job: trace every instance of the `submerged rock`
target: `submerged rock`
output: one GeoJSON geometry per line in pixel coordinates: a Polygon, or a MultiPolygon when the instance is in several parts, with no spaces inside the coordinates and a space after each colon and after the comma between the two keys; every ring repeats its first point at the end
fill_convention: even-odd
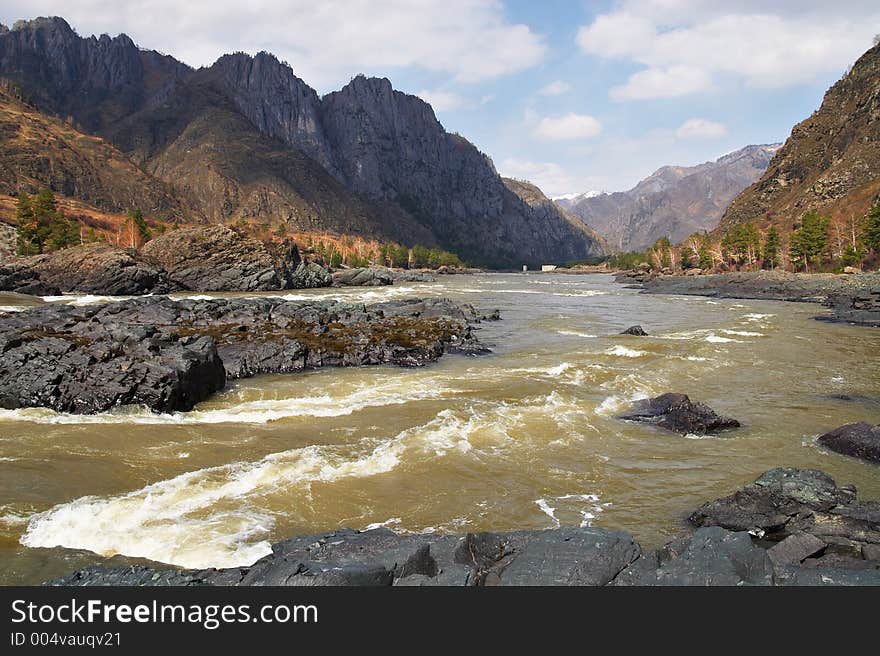
{"type": "Polygon", "coordinates": [[[635,325],[628,328],[620,333],[621,335],[644,336],[648,336],[648,333],[643,329],[641,325],[635,325]]]}
{"type": "Polygon", "coordinates": [[[824,434],[817,439],[818,443],[827,448],[842,454],[863,459],[872,462],[880,462],[880,425],[873,425],[863,422],[845,425],[824,434]]]}
{"type": "Polygon", "coordinates": [[[49,304],[6,316],[0,327],[0,408],[46,407],[60,412],[89,413],[105,411],[120,405],[139,404],[158,412],[186,411],[224,386],[226,380],[266,373],[296,372],[308,368],[378,364],[420,366],[436,360],[446,352],[477,354],[488,352],[472,333],[473,315],[446,299],[396,301],[368,306],[331,301],[293,302],[277,298],[174,301],[163,297],[148,297],[103,305],[75,306],[49,304]]]}
{"type": "Polygon", "coordinates": [[[621,419],[654,424],[669,431],[685,434],[693,433],[698,434],[710,433],[741,426],[737,420],[719,415],[703,403],[692,402],[686,394],[667,393],[654,398],[638,401],[630,411],[618,417],[621,419]]]}

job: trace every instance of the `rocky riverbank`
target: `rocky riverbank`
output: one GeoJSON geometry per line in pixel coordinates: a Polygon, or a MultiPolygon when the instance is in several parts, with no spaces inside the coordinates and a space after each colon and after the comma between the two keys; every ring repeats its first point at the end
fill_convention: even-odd
{"type": "Polygon", "coordinates": [[[775,271],[745,272],[692,276],[651,274],[643,271],[632,271],[618,274],[617,280],[654,294],[696,295],[726,298],[772,300],[819,303],[832,308],[832,314],[817,317],[824,320],[876,327],[880,326],[880,272],[849,275],[823,274],[798,274],[775,271]]]}
{"type": "Polygon", "coordinates": [[[186,411],[226,385],[226,381],[267,373],[286,373],[321,367],[384,364],[422,366],[451,351],[476,355],[488,351],[473,334],[472,325],[481,319],[471,306],[461,306],[444,299],[414,299],[366,305],[332,301],[296,302],[275,298],[176,301],[163,297],[146,297],[102,305],[76,306],[50,304],[3,316],[0,326],[0,408],[46,407],[60,412],[95,413],[123,405],[142,405],[158,412],[186,411]]]}
{"type": "Polygon", "coordinates": [[[644,550],[627,532],[588,527],[459,535],[397,534],[385,528],[360,532],[347,529],[286,540],[273,545],[272,553],[250,566],[216,570],[182,570],[160,564],[123,567],[93,566],[52,581],[49,585],[385,585],[424,586],[535,585],[679,585],[880,585],[880,501],[859,501],[854,486],[838,486],[831,477],[821,471],[780,468],[763,473],[755,482],[728,496],[700,506],[687,520],[695,531],[656,550],[644,550]]]}

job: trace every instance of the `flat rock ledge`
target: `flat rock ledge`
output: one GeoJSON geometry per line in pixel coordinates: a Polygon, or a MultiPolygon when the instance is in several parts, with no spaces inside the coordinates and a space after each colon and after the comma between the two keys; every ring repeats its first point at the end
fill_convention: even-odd
{"type": "Polygon", "coordinates": [[[232,380],[267,373],[288,373],[321,367],[384,364],[413,367],[429,364],[449,352],[481,354],[489,351],[476,337],[471,326],[481,320],[472,306],[460,306],[446,299],[413,299],[368,305],[330,301],[287,301],[275,298],[174,301],[165,297],[146,297],[101,305],[75,306],[52,304],[4,315],[0,327],[0,408],[46,407],[59,412],[96,413],[124,405],[141,405],[158,412],[187,411],[232,380]]]}
{"type": "Polygon", "coordinates": [[[740,426],[740,422],[735,419],[719,415],[705,404],[691,401],[687,394],[667,393],[654,398],[640,400],[626,413],[618,416],[619,419],[638,422],[654,424],[661,428],[682,434],[699,434],[714,433],[740,426]]]}
{"type": "Polygon", "coordinates": [[[384,528],[360,532],[348,529],[290,539],[273,545],[272,553],[248,567],[183,571],[163,564],[122,567],[92,566],[46,583],[59,586],[185,586],[208,585],[237,586],[261,585],[290,586],[533,586],[605,586],[880,585],[880,502],[858,502],[854,487],[840,487],[824,472],[781,468],[766,472],[754,483],[731,495],[702,506],[690,518],[697,531],[652,551],[646,551],[626,532],[589,527],[458,535],[398,534],[384,528]]]}

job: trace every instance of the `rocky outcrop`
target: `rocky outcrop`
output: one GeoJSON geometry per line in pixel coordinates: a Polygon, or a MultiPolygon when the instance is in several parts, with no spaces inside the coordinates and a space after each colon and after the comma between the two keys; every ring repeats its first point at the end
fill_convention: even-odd
{"type": "MultiPolygon", "coordinates": [[[[200,291],[259,291],[289,289],[294,287],[296,269],[301,262],[296,246],[289,241],[276,246],[273,251],[263,243],[256,240],[243,237],[230,228],[223,226],[183,228],[171,231],[148,242],[141,251],[142,257],[164,270],[170,282],[181,289],[200,291]]],[[[321,281],[303,270],[297,279],[313,283],[321,281]]]]}
{"type": "Polygon", "coordinates": [[[703,403],[692,402],[686,394],[667,393],[657,397],[638,401],[631,410],[619,417],[620,419],[653,424],[670,431],[685,434],[698,434],[713,433],[741,426],[737,420],[719,415],[703,403]]]}
{"type": "Polygon", "coordinates": [[[40,255],[13,259],[0,267],[0,290],[39,295],[51,295],[66,292],[107,295],[138,295],[148,293],[166,293],[180,287],[168,281],[164,270],[142,260],[136,251],[123,249],[101,242],[97,242],[40,255]]]}
{"type": "Polygon", "coordinates": [[[395,280],[394,272],[389,269],[383,268],[355,268],[335,272],[332,277],[334,284],[340,286],[385,286],[394,284],[395,280]]]}
{"type": "Polygon", "coordinates": [[[345,529],[329,533],[295,538],[273,545],[273,553],[246,568],[193,571],[159,570],[144,566],[110,569],[99,566],[80,571],[49,583],[54,585],[258,585],[311,586],[343,585],[404,586],[547,585],[597,586],[607,584],[642,553],[638,545],[627,533],[591,528],[561,528],[547,531],[524,531],[505,533],[471,533],[463,536],[430,534],[418,535],[397,535],[385,528],[360,532],[345,529]]]}
{"type": "Polygon", "coordinates": [[[331,272],[318,264],[301,260],[296,246],[291,242],[269,244],[243,237],[227,226],[179,228],[153,239],[140,250],[124,249],[101,242],[92,243],[27,258],[15,258],[0,266],[0,290],[39,295],[51,295],[61,293],[86,293],[104,295],[124,295],[162,294],[174,291],[269,291],[330,286],[332,282],[331,272]]]}
{"type": "Polygon", "coordinates": [[[664,166],[629,190],[622,192],[582,195],[568,202],[561,199],[558,203],[604,237],[613,248],[622,251],[643,251],[661,237],[668,237],[676,244],[694,233],[715,229],[733,198],[759,178],[764,172],[780,144],[747,146],[716,160],[690,167],[664,166]]]}
{"type": "Polygon", "coordinates": [[[82,307],[50,304],[5,316],[0,326],[0,408],[46,407],[60,412],[89,413],[105,411],[121,405],[143,405],[157,412],[186,411],[224,386],[225,380],[262,374],[298,372],[308,368],[378,364],[421,366],[436,360],[446,352],[477,354],[488,351],[473,335],[469,323],[476,320],[473,308],[463,309],[444,299],[398,301],[367,306],[334,302],[290,302],[279,299],[192,300],[174,301],[160,296],[82,307]]]}
{"type": "Polygon", "coordinates": [[[880,462],[880,425],[873,425],[863,422],[858,422],[842,426],[820,436],[817,440],[819,444],[835,452],[873,462],[880,462]]]}
{"type": "Polygon", "coordinates": [[[642,336],[648,336],[648,333],[643,329],[641,325],[634,325],[619,333],[623,335],[642,336]]]}
{"type": "Polygon", "coordinates": [[[722,232],[736,225],[752,221],[762,227],[773,224],[783,230],[791,229],[808,210],[817,209],[845,223],[853,217],[864,216],[880,193],[880,53],[880,44],[876,44],[853,64],[846,74],[827,91],[819,109],[793,128],[789,137],[773,158],[766,171],[757,182],[737,196],[723,216],[718,230],[722,232]]]}

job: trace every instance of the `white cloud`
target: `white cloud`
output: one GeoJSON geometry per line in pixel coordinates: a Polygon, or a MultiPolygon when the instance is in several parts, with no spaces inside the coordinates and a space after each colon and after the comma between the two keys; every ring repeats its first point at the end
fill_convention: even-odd
{"type": "Polygon", "coordinates": [[[526,159],[508,158],[501,163],[499,170],[502,176],[527,180],[538,186],[548,197],[557,196],[579,190],[580,188],[574,178],[560,165],[552,162],[538,162],[526,159]]]}
{"type": "Polygon", "coordinates": [[[543,87],[539,92],[541,95],[550,96],[558,96],[563,95],[571,90],[571,85],[564,81],[560,80],[556,80],[543,87]]]}
{"type": "Polygon", "coordinates": [[[463,107],[466,103],[465,99],[460,95],[454,92],[439,90],[423,90],[415,94],[431,105],[435,112],[449,111],[463,107]]]}
{"type": "Polygon", "coordinates": [[[686,121],[675,131],[676,138],[685,139],[716,139],[727,135],[727,129],[723,124],[704,119],[693,118],[686,121]]]}
{"type": "Polygon", "coordinates": [[[675,97],[709,89],[712,85],[710,75],[702,69],[688,66],[674,66],[667,68],[652,68],[637,72],[631,76],[624,85],[614,87],[609,91],[609,95],[613,100],[620,101],[675,97]]]}
{"type": "Polygon", "coordinates": [[[880,22],[880,6],[875,2],[852,1],[843,12],[838,4],[811,0],[762,3],[755,0],[733,0],[722,4],[705,0],[628,0],[578,30],[577,43],[583,52],[601,57],[625,59],[644,66],[622,85],[611,90],[611,97],[618,100],[629,100],[679,96],[707,90],[719,76],[732,76],[753,87],[775,88],[811,82],[821,75],[841,71],[869,47],[880,22]]]}
{"type": "Polygon", "coordinates": [[[595,118],[589,115],[570,113],[559,117],[545,117],[540,120],[532,131],[533,136],[541,140],[550,141],[560,141],[585,139],[594,137],[600,133],[602,128],[601,123],[595,118]]]}
{"type": "Polygon", "coordinates": [[[125,0],[4,0],[0,13],[2,23],[42,15],[63,15],[81,35],[125,32],[143,47],[167,52],[193,66],[209,65],[220,55],[237,50],[254,53],[265,49],[288,61],[299,76],[324,91],[335,88],[358,72],[387,75],[395,68],[410,67],[442,75],[459,82],[471,83],[494,79],[533,67],[542,61],[546,53],[545,40],[526,25],[509,22],[500,0],[447,0],[441,4],[432,0],[338,0],[316,3],[312,0],[255,0],[247,3],[212,0],[150,0],[148,12],[140,1],[125,0]]]}

